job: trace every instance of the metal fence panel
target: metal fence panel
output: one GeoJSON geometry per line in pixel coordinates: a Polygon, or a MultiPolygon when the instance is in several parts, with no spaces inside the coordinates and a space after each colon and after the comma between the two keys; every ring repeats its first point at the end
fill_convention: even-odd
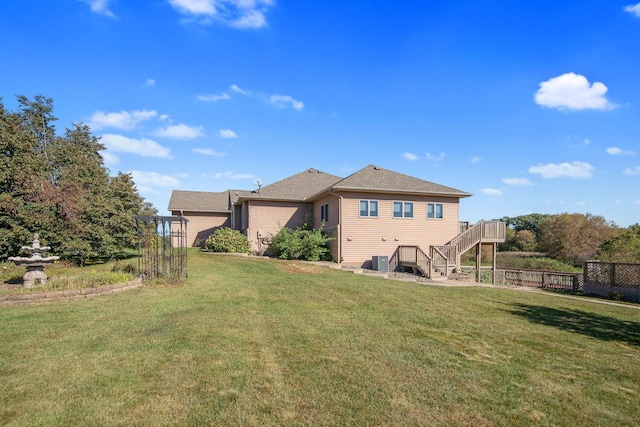
{"type": "Polygon", "coordinates": [[[136,221],[138,233],[138,274],[145,280],[163,278],[173,281],[179,281],[187,276],[187,247],[186,243],[187,229],[187,221],[184,217],[172,216],[137,216],[136,221]]]}

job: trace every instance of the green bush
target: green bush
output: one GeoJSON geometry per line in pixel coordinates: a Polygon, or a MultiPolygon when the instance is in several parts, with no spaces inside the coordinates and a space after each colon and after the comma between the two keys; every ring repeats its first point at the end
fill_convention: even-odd
{"type": "Polygon", "coordinates": [[[308,226],[304,225],[293,229],[286,227],[281,228],[277,235],[273,237],[268,250],[269,255],[282,259],[315,261],[324,260],[330,260],[331,257],[327,243],[333,239],[325,232],[321,228],[313,229],[308,226]]]}
{"type": "Polygon", "coordinates": [[[499,268],[516,269],[526,269],[541,270],[565,272],[573,273],[574,272],[580,272],[581,269],[555,259],[539,256],[502,256],[498,253],[497,263],[499,268]]]}
{"type": "Polygon", "coordinates": [[[239,253],[250,253],[250,244],[247,237],[238,230],[233,230],[227,227],[221,227],[214,231],[205,241],[204,250],[212,252],[239,253]]]}

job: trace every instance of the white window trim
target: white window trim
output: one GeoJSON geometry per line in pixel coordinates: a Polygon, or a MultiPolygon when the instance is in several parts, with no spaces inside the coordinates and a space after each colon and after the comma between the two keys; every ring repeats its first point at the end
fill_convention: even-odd
{"type": "Polygon", "coordinates": [[[426,219],[429,220],[443,220],[444,218],[444,205],[443,203],[435,202],[427,202],[426,211],[426,219]],[[429,205],[433,205],[434,209],[433,212],[434,216],[433,217],[429,217],[429,205]],[[437,217],[437,205],[441,205],[441,217],[437,217]]]}
{"type": "Polygon", "coordinates": [[[409,220],[414,219],[415,215],[415,203],[412,201],[408,201],[396,200],[392,202],[392,218],[395,219],[407,219],[409,220]],[[409,217],[405,215],[405,204],[411,204],[412,206],[412,216],[409,217]],[[402,208],[401,212],[401,216],[395,216],[395,205],[396,203],[400,203],[402,208]]]}
{"type": "Polygon", "coordinates": [[[358,213],[360,218],[377,218],[379,217],[379,213],[380,205],[379,200],[375,199],[359,199],[358,208],[358,213]],[[361,215],[361,212],[360,205],[362,201],[367,202],[367,215],[361,215]],[[376,202],[377,206],[377,213],[375,216],[371,214],[371,202],[376,202]]]}

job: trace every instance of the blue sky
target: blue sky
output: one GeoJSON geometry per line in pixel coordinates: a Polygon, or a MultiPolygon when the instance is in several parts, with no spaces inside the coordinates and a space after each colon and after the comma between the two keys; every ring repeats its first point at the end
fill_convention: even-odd
{"type": "Polygon", "coordinates": [[[607,0],[579,1],[417,1],[165,0],[22,0],[3,3],[0,10],[0,95],[6,108],[16,109],[15,95],[53,97],[59,132],[77,122],[87,123],[106,146],[105,163],[112,173],[131,171],[141,194],[165,214],[172,189],[208,191],[256,188],[252,181],[261,177],[266,185],[311,167],[345,177],[370,163],[475,194],[462,200],[460,219],[472,221],[533,213],[581,212],[600,215],[624,227],[640,221],[640,2],[607,0]]]}

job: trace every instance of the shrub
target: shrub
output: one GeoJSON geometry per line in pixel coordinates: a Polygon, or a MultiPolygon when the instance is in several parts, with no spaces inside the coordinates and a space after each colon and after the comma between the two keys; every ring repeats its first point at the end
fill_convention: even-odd
{"type": "Polygon", "coordinates": [[[214,231],[205,241],[204,250],[212,252],[239,253],[250,253],[250,245],[247,237],[238,230],[233,230],[227,227],[221,227],[214,231]]]}
{"type": "Polygon", "coordinates": [[[304,225],[293,229],[286,227],[281,228],[277,235],[273,237],[268,250],[269,255],[282,259],[315,261],[331,259],[327,243],[333,239],[325,232],[320,228],[314,229],[304,225]]]}

